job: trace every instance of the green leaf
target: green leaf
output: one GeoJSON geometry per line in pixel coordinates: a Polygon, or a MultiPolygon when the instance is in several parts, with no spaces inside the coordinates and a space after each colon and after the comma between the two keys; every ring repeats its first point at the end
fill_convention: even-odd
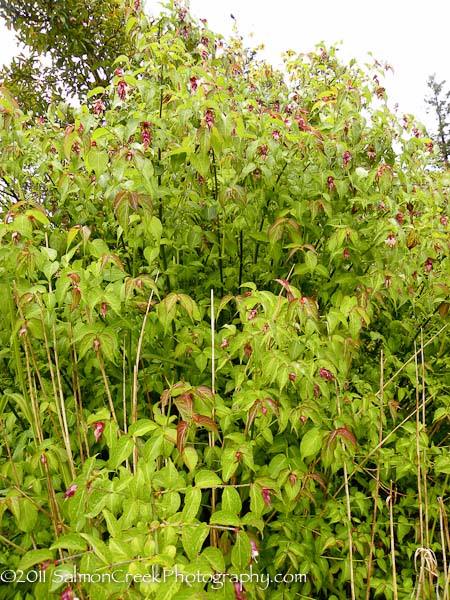
{"type": "Polygon", "coordinates": [[[186,491],[184,502],[184,506],[181,514],[181,518],[182,522],[187,523],[192,521],[196,518],[200,508],[202,496],[201,488],[197,487],[191,487],[186,491]]]}
{"type": "Polygon", "coordinates": [[[222,453],[221,459],[222,469],[222,478],[224,482],[227,482],[234,474],[239,466],[239,462],[236,458],[236,450],[232,448],[226,448],[222,453]]]}
{"type": "Polygon", "coordinates": [[[87,544],[85,539],[80,535],[74,533],[65,535],[57,539],[57,541],[51,546],[51,550],[63,548],[73,552],[82,552],[86,551],[87,544]]]}
{"type": "Polygon", "coordinates": [[[105,88],[101,86],[98,86],[88,92],[86,96],[88,99],[96,95],[103,94],[104,94],[105,90],[105,88]]]}
{"type": "Polygon", "coordinates": [[[54,557],[52,552],[48,549],[29,550],[20,560],[17,566],[18,570],[26,571],[31,567],[39,563],[43,563],[47,561],[52,561],[54,557]]]}
{"type": "Polygon", "coordinates": [[[157,424],[149,419],[141,419],[130,425],[128,431],[129,435],[135,437],[139,437],[144,435],[158,428],[157,424]]]}
{"type": "Polygon", "coordinates": [[[106,508],[102,510],[103,517],[104,516],[107,527],[109,532],[112,537],[120,537],[122,530],[120,523],[111,512],[111,511],[106,508]]]}
{"type": "Polygon", "coordinates": [[[236,535],[236,541],[232,549],[231,556],[231,562],[234,568],[239,572],[244,572],[250,563],[252,553],[250,541],[247,534],[243,531],[239,531],[236,535]]]}
{"type": "Polygon", "coordinates": [[[231,526],[236,527],[240,526],[240,520],[238,516],[232,512],[229,512],[225,510],[219,510],[212,514],[210,518],[210,524],[216,524],[226,526],[231,526]]]}
{"type": "Polygon", "coordinates": [[[203,544],[209,533],[209,529],[205,522],[193,525],[184,525],[182,529],[182,544],[185,551],[186,555],[190,560],[194,560],[200,554],[203,544]]]}
{"type": "Polygon", "coordinates": [[[95,141],[103,137],[111,135],[110,131],[106,128],[100,127],[96,129],[92,133],[91,137],[91,141],[95,141]]]}
{"type": "Polygon", "coordinates": [[[322,434],[319,428],[313,428],[305,433],[302,438],[300,444],[300,454],[303,459],[312,456],[316,455],[320,452],[322,445],[322,434]]]}
{"type": "MultiPolygon", "coordinates": [[[[30,216],[34,218],[35,220],[44,225],[49,225],[50,221],[42,210],[34,209],[30,209],[25,212],[26,216],[30,216]]],[[[54,249],[48,248],[42,248],[42,250],[46,250],[50,253],[55,253],[55,257],[50,260],[54,260],[56,257],[56,253],[54,249]]]]}
{"type": "Polygon", "coordinates": [[[217,548],[209,546],[202,552],[201,556],[206,559],[216,573],[225,573],[226,567],[224,557],[222,552],[217,548]]]}
{"type": "Polygon", "coordinates": [[[101,540],[97,538],[92,535],[85,533],[80,533],[81,537],[84,538],[92,549],[94,553],[104,564],[109,565],[111,561],[110,553],[105,543],[101,540]]]}
{"type": "Polygon", "coordinates": [[[109,161],[108,153],[104,150],[99,150],[94,148],[90,150],[87,154],[85,158],[86,166],[89,171],[94,171],[96,176],[99,177],[104,172],[109,161]]]}
{"type": "Polygon", "coordinates": [[[191,164],[198,172],[203,178],[207,178],[209,174],[210,170],[210,162],[211,164],[210,158],[208,154],[192,154],[190,157],[191,164]]]}
{"type": "Polygon", "coordinates": [[[237,515],[239,514],[242,508],[242,504],[240,496],[238,492],[235,487],[228,486],[223,490],[222,495],[222,509],[227,512],[237,515]]]}
{"type": "Polygon", "coordinates": [[[222,485],[222,482],[218,475],[212,471],[206,470],[200,470],[195,477],[195,483],[197,487],[202,488],[214,488],[218,486],[222,485]]]}
{"type": "Polygon", "coordinates": [[[250,509],[254,516],[254,517],[259,518],[265,510],[266,506],[262,496],[262,488],[257,484],[252,484],[250,488],[250,509]]]}
{"type": "Polygon", "coordinates": [[[156,593],[155,600],[171,600],[176,598],[176,594],[182,584],[176,577],[172,578],[169,578],[167,582],[161,582],[157,587],[156,593]]]}
{"type": "Polygon", "coordinates": [[[182,453],[182,457],[183,461],[188,468],[191,473],[194,471],[199,459],[198,454],[194,447],[186,446],[182,453]]]}
{"type": "Polygon", "coordinates": [[[133,439],[127,436],[122,436],[114,445],[110,453],[110,457],[108,463],[109,468],[113,469],[117,469],[130,455],[133,450],[134,444],[133,439]]]}
{"type": "Polygon", "coordinates": [[[437,475],[442,474],[450,475],[450,462],[448,458],[448,456],[440,456],[438,457],[437,457],[434,464],[434,468],[435,472],[437,475]]]}

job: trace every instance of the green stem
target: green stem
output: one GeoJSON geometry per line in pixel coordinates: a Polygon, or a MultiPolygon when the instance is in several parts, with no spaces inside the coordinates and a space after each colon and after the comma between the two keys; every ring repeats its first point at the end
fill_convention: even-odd
{"type": "MultiPolygon", "coordinates": [[[[221,296],[225,295],[224,294],[224,288],[223,265],[223,260],[222,245],[223,237],[221,231],[219,210],[218,209],[217,226],[218,247],[219,257],[218,259],[219,263],[219,272],[221,287],[221,296]]],[[[212,154],[213,159],[212,164],[214,180],[214,189],[213,196],[217,206],[218,204],[218,195],[219,187],[218,189],[217,166],[215,154],[213,149],[212,154]]]]}

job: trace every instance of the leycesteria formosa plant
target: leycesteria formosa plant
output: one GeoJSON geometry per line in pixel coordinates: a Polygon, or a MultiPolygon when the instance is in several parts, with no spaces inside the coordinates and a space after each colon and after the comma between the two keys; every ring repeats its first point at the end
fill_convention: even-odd
{"type": "Polygon", "coordinates": [[[4,568],[47,573],[33,581],[9,583],[4,598],[220,598],[255,599],[409,597],[419,584],[425,592],[445,588],[444,548],[448,487],[449,347],[447,331],[449,300],[448,174],[430,169],[430,140],[411,116],[402,122],[387,107],[380,63],[367,70],[338,60],[336,48],[319,48],[308,54],[285,53],[285,75],[265,63],[237,37],[224,41],[176,1],[157,17],[132,12],[126,26],[135,52],[115,59],[110,86],[94,88],[69,121],[63,107],[52,107],[40,122],[22,112],[6,88],[0,88],[1,184],[0,262],[1,460],[1,561],[4,568]],[[432,547],[436,562],[424,577],[424,549],[432,547]],[[279,582],[262,588],[263,575],[279,582]],[[261,578],[239,578],[251,571],[261,578]]]}

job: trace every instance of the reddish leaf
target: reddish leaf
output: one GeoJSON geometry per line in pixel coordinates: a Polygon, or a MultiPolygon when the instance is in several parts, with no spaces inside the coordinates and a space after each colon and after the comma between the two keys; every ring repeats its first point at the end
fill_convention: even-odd
{"type": "Polygon", "coordinates": [[[304,481],[305,481],[312,479],[318,482],[320,486],[321,486],[323,490],[326,490],[327,488],[326,484],[323,478],[319,475],[315,473],[310,473],[306,475],[305,474],[304,481]]]}
{"type": "Polygon", "coordinates": [[[186,440],[190,425],[185,421],[180,421],[177,425],[176,429],[177,433],[177,438],[176,445],[179,453],[181,454],[184,450],[186,444],[186,440]]]}
{"type": "Polygon", "coordinates": [[[194,393],[200,398],[204,400],[206,400],[213,401],[214,397],[214,395],[211,389],[207,386],[202,385],[196,388],[195,387],[194,393]]]}
{"type": "Polygon", "coordinates": [[[336,429],[331,432],[327,444],[327,448],[331,447],[330,446],[339,436],[344,438],[351,442],[356,450],[357,446],[357,442],[356,438],[352,432],[345,426],[336,429]]]}
{"type": "Polygon", "coordinates": [[[192,417],[193,409],[193,395],[187,392],[184,392],[182,395],[174,399],[174,402],[181,415],[184,419],[188,419],[192,417]]]}
{"type": "Polygon", "coordinates": [[[192,421],[196,423],[198,425],[204,427],[208,430],[211,431],[215,431],[213,432],[218,433],[218,429],[217,425],[214,421],[214,420],[206,416],[197,414],[193,414],[195,415],[192,415],[192,421]]]}
{"type": "Polygon", "coordinates": [[[162,392],[160,400],[161,402],[161,408],[165,408],[168,404],[169,399],[171,395],[171,391],[167,389],[162,392]]]}
{"type": "Polygon", "coordinates": [[[268,397],[264,399],[264,402],[271,408],[275,415],[279,416],[279,402],[268,397]]]}

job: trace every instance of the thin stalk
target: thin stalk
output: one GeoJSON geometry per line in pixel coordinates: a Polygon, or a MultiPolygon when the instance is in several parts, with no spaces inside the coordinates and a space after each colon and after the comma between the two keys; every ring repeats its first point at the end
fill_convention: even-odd
{"type": "Polygon", "coordinates": [[[27,499],[32,505],[36,507],[36,509],[46,516],[48,519],[53,520],[52,515],[31,497],[18,486],[11,483],[9,479],[0,473],[0,479],[5,482],[10,484],[10,487],[19,493],[22,497],[27,499]]]}
{"type": "Polygon", "coordinates": [[[69,338],[72,355],[72,375],[74,399],[75,403],[78,408],[78,413],[80,416],[80,420],[81,428],[86,449],[86,453],[87,457],[90,457],[90,449],[87,434],[87,427],[85,419],[82,399],[81,386],[78,368],[78,360],[76,347],[73,341],[72,325],[69,322],[69,338]]]}
{"type": "Polygon", "coordinates": [[[57,348],[56,335],[56,329],[54,324],[52,329],[53,337],[54,353],[55,364],[58,386],[61,411],[63,421],[65,442],[68,453],[69,464],[73,478],[75,480],[76,474],[70,442],[70,438],[67,420],[66,408],[61,379],[61,374],[59,366],[59,360],[57,348]]]}
{"type": "Polygon", "coordinates": [[[40,444],[42,444],[44,438],[43,434],[41,421],[39,407],[36,396],[35,389],[33,383],[33,379],[30,366],[30,360],[29,353],[26,341],[25,340],[24,346],[26,371],[27,375],[29,397],[31,401],[31,405],[34,418],[34,426],[32,426],[32,430],[36,439],[36,436],[40,444]]]}
{"type": "MultiPolygon", "coordinates": [[[[20,384],[20,388],[25,399],[29,401],[28,394],[28,390],[24,375],[24,370],[22,367],[22,359],[20,351],[20,347],[17,335],[11,335],[12,343],[12,347],[14,358],[14,363],[17,380],[20,384]]],[[[6,291],[6,295],[8,306],[9,328],[12,333],[14,330],[15,315],[12,290],[8,287],[6,291]]]]}
{"type": "MultiPolygon", "coordinates": [[[[354,470],[348,475],[350,480],[361,468],[395,433],[399,429],[416,414],[417,409],[416,408],[408,415],[381,440],[364,458],[360,463],[356,464],[354,470]]],[[[415,354],[406,361],[388,381],[384,383],[383,388],[378,391],[376,395],[378,396],[383,393],[386,388],[403,370],[408,364],[414,360],[415,354]]],[[[424,349],[436,339],[448,326],[448,324],[446,324],[423,345],[424,349]]],[[[341,492],[345,484],[341,484],[335,493],[333,494],[332,499],[335,499],[341,492]]],[[[430,400],[430,399],[424,401],[418,408],[422,410],[430,400]]]]}
{"type": "Polygon", "coordinates": [[[0,534],[0,541],[7,545],[8,545],[23,553],[24,555],[27,551],[27,550],[16,544],[7,538],[0,534]]]}
{"type": "Polygon", "coordinates": [[[445,508],[442,497],[438,497],[437,500],[439,507],[439,517],[440,529],[442,552],[442,556],[444,575],[444,596],[443,600],[449,600],[450,578],[450,573],[448,568],[448,564],[446,550],[446,536],[447,538],[447,547],[450,551],[449,536],[448,519],[446,513],[445,508]]]}
{"type": "MultiPolygon", "coordinates": [[[[63,533],[63,522],[59,507],[56,498],[56,494],[54,488],[52,479],[47,462],[45,462],[44,465],[46,476],[48,494],[50,506],[52,514],[52,522],[56,539],[63,533]]],[[[62,553],[60,549],[60,556],[62,556],[62,553]]]]}
{"type": "Polygon", "coordinates": [[[398,600],[397,577],[396,571],[395,548],[394,524],[393,515],[393,483],[391,479],[390,484],[390,493],[388,498],[389,512],[390,538],[391,551],[392,573],[393,595],[394,600],[398,600]]]}
{"type": "MultiPolygon", "coordinates": [[[[215,394],[215,321],[214,298],[214,291],[215,290],[211,289],[211,348],[211,386],[213,397],[215,394]]],[[[213,409],[213,414],[212,416],[214,420],[214,406],[213,409]]]]}
{"type": "MultiPolygon", "coordinates": [[[[26,370],[28,379],[29,391],[34,419],[34,423],[36,427],[36,434],[39,441],[39,445],[42,445],[44,438],[40,416],[39,407],[37,401],[37,391],[33,382],[30,365],[30,359],[29,352],[32,356],[31,360],[37,373],[39,374],[31,345],[29,339],[27,338],[24,345],[26,370]]],[[[57,539],[62,531],[60,525],[62,521],[56,499],[56,495],[53,485],[53,481],[50,475],[47,462],[45,460],[44,464],[49,502],[50,503],[51,513],[46,511],[24,492],[20,488],[20,486],[15,486],[18,491],[34,505],[46,515],[51,520],[54,530],[57,539]]],[[[38,374],[39,381],[43,390],[43,383],[38,374]]],[[[56,431],[56,424],[53,424],[56,431]]],[[[76,478],[73,474],[72,479],[76,478]]],[[[57,397],[55,401],[57,406],[57,397]]]]}
{"type": "MultiPolygon", "coordinates": [[[[160,90],[159,109],[159,119],[161,122],[163,111],[163,103],[164,99],[163,90],[163,67],[161,64],[160,68],[159,81],[160,90]]],[[[161,163],[162,157],[162,153],[161,148],[158,148],[158,165],[159,169],[157,178],[158,184],[158,188],[160,189],[162,185],[161,163]]],[[[161,245],[161,253],[164,271],[165,273],[167,270],[167,258],[166,254],[165,245],[161,245]]],[[[162,225],[163,223],[163,211],[162,196],[160,196],[158,210],[158,217],[162,225]]],[[[158,27],[158,43],[161,37],[161,20],[158,27]]],[[[168,288],[170,293],[170,278],[168,278],[168,288]]]]}
{"type": "MultiPolygon", "coordinates": [[[[422,478],[421,483],[423,491],[423,501],[424,523],[425,540],[426,548],[430,548],[429,514],[429,510],[427,486],[427,456],[426,447],[424,447],[421,454],[421,459],[420,461],[422,478]]],[[[425,363],[423,345],[423,330],[421,330],[421,344],[420,348],[421,368],[422,398],[422,406],[426,396],[425,373],[425,363]]],[[[422,407],[422,415],[421,430],[426,431],[426,415],[425,406],[422,407]]],[[[433,574],[429,569],[428,575],[430,594],[433,587],[433,574]]]]}
{"type": "MultiPolygon", "coordinates": [[[[374,499],[374,506],[371,530],[371,539],[368,562],[367,575],[366,600],[370,600],[370,587],[375,538],[377,518],[377,513],[380,483],[380,474],[381,466],[380,459],[378,459],[376,473],[374,499]]],[[[381,443],[383,436],[383,391],[380,396],[380,409],[379,432],[379,443],[381,443]]],[[[381,350],[380,361],[380,390],[383,390],[384,370],[384,355],[383,350],[381,350]]]]}
{"type": "MultiPolygon", "coordinates": [[[[223,250],[222,252],[223,237],[221,231],[220,218],[219,209],[217,215],[217,229],[218,245],[219,255],[218,259],[219,265],[219,273],[221,285],[221,296],[225,295],[224,294],[224,287],[223,264],[223,250]]],[[[214,186],[213,195],[217,206],[218,202],[218,198],[219,192],[217,172],[217,165],[214,150],[212,150],[212,158],[213,156],[212,165],[214,181],[214,186]]]]}
{"type": "MultiPolygon", "coordinates": [[[[56,346],[56,336],[53,326],[54,360],[51,356],[50,345],[47,334],[43,310],[42,306],[39,303],[40,315],[44,339],[44,344],[53,392],[53,396],[63,441],[67,455],[72,478],[74,480],[76,476],[70,442],[70,438],[65,414],[64,399],[61,404],[62,388],[59,394],[53,366],[55,364],[57,370],[59,373],[56,346]]],[[[44,382],[42,380],[39,369],[37,365],[31,343],[27,335],[27,341],[29,345],[29,350],[35,371],[40,383],[42,394],[46,394],[44,382]]],[[[55,426],[55,433],[58,434],[57,428],[55,426]]],[[[60,387],[62,382],[58,379],[60,387]]]]}
{"type": "MultiPolygon", "coordinates": [[[[349,481],[366,463],[393,435],[411,419],[416,413],[416,409],[415,409],[406,417],[384,437],[382,441],[375,446],[364,458],[361,462],[356,464],[354,469],[349,475],[349,481]]],[[[344,484],[342,484],[333,495],[331,499],[336,499],[341,492],[344,487],[344,484]]],[[[419,409],[423,408],[420,405],[419,409]]],[[[431,400],[427,400],[428,403],[431,400]]]]}
{"type": "Polygon", "coordinates": [[[2,416],[0,414],[0,427],[6,450],[11,467],[15,482],[17,486],[20,486],[20,482],[11,450],[8,439],[2,416]]]}
{"type": "Polygon", "coordinates": [[[112,397],[107,377],[102,357],[99,347],[95,351],[97,358],[102,377],[103,380],[108,401],[111,415],[116,425],[119,427],[119,425],[116,414],[112,397]]]}
{"type": "MultiPolygon", "coordinates": [[[[151,307],[154,291],[152,290],[149,297],[146,308],[137,345],[136,358],[133,370],[132,402],[131,413],[131,422],[133,423],[137,421],[138,414],[138,410],[137,406],[138,402],[137,398],[138,396],[138,372],[142,346],[148,315],[151,307]]],[[[133,473],[136,474],[137,470],[138,455],[136,438],[134,438],[133,461],[133,473]]],[[[158,281],[159,273],[158,271],[155,279],[155,283],[158,281]]]]}
{"type": "MultiPolygon", "coordinates": [[[[418,369],[417,352],[414,353],[415,359],[416,393],[416,433],[415,437],[416,447],[417,475],[418,499],[419,516],[420,536],[420,547],[423,548],[424,546],[423,501],[422,494],[422,480],[421,463],[420,440],[420,417],[419,404],[420,400],[419,391],[419,380],[418,369]]],[[[416,345],[414,342],[414,348],[416,351],[416,345]]]]}
{"type": "MultiPolygon", "coordinates": [[[[417,353],[422,352],[422,348],[421,350],[417,350],[417,352],[412,355],[389,379],[383,386],[383,391],[404,369],[404,368],[414,360],[415,360],[417,353]]],[[[423,345],[423,350],[434,341],[450,324],[447,323],[423,345]]],[[[380,394],[381,390],[377,392],[377,395],[380,394]]]]}
{"type": "MultiPolygon", "coordinates": [[[[343,464],[345,492],[346,496],[346,504],[348,524],[348,537],[349,551],[350,573],[351,600],[356,600],[354,574],[353,551],[352,521],[351,507],[347,465],[345,458],[346,449],[343,441],[341,438],[341,445],[344,458],[343,464]]],[[[341,408],[337,381],[335,382],[336,390],[337,411],[339,418],[341,415],[341,408]]]]}
{"type": "Polygon", "coordinates": [[[242,285],[243,271],[243,232],[241,229],[239,236],[239,275],[238,286],[240,289],[241,283],[242,285]]]}
{"type": "MultiPolygon", "coordinates": [[[[34,371],[34,374],[38,381],[40,386],[41,391],[45,400],[48,401],[48,397],[47,395],[43,377],[41,375],[37,360],[31,343],[29,339],[27,339],[27,347],[34,371]]],[[[61,437],[61,433],[63,433],[61,422],[58,411],[59,410],[59,406],[57,402],[57,396],[55,400],[55,404],[57,411],[60,425],[59,429],[54,419],[53,412],[49,410],[48,415],[50,420],[57,439],[59,443],[63,444],[65,443],[63,437],[61,437]]]]}
{"type": "Polygon", "coordinates": [[[125,434],[128,430],[127,421],[127,405],[126,382],[126,348],[125,339],[124,337],[123,349],[122,372],[122,379],[123,377],[122,386],[122,394],[123,416],[123,428],[125,434]]]}
{"type": "MultiPolygon", "coordinates": [[[[213,397],[212,419],[215,420],[215,341],[215,322],[214,299],[214,290],[211,288],[211,315],[210,319],[211,337],[211,386],[213,397]]],[[[216,493],[216,489],[212,487],[211,494],[211,514],[216,513],[216,504],[217,500],[216,493]]],[[[216,529],[211,529],[210,534],[211,545],[214,547],[218,547],[218,534],[216,529]]],[[[215,439],[214,432],[209,432],[209,447],[213,448],[215,444],[215,439]]]]}

